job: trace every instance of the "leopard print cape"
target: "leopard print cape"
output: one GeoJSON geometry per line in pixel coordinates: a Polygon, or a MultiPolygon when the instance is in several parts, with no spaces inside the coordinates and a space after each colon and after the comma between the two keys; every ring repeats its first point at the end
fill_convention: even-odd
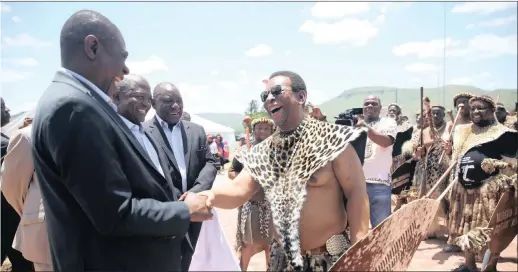
{"type": "MultiPolygon", "coordinates": [[[[260,201],[249,200],[242,206],[238,208],[238,214],[236,236],[236,244],[235,248],[237,252],[240,252],[242,248],[246,246],[243,240],[243,236],[246,232],[246,225],[248,216],[251,212],[252,205],[257,207],[259,211],[259,225],[260,233],[261,237],[267,239],[270,233],[269,227],[271,219],[271,214],[269,202],[265,199],[260,201]]],[[[239,156],[242,152],[240,150],[247,147],[246,145],[239,148],[236,153],[236,158],[239,162],[239,156]]],[[[251,141],[251,147],[257,144],[256,140],[251,141]]]]}
{"type": "Polygon", "coordinates": [[[288,269],[296,271],[303,269],[304,261],[300,244],[299,222],[302,208],[306,197],[306,183],[316,171],[335,159],[355,140],[365,133],[365,129],[359,129],[326,123],[310,118],[305,118],[297,128],[290,132],[281,132],[277,131],[267,139],[248,150],[242,148],[238,160],[243,164],[244,168],[263,189],[267,200],[270,204],[274,224],[289,264],[288,269]]]}

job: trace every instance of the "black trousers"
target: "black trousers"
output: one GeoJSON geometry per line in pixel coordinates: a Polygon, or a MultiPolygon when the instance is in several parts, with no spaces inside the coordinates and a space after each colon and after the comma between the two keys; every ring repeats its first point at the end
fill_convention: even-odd
{"type": "Polygon", "coordinates": [[[26,260],[20,252],[12,248],[13,240],[20,221],[20,217],[12,207],[7,201],[2,192],[1,197],[1,264],[5,261],[6,257],[8,257],[12,265],[12,272],[18,272],[35,271],[32,262],[26,260]]]}

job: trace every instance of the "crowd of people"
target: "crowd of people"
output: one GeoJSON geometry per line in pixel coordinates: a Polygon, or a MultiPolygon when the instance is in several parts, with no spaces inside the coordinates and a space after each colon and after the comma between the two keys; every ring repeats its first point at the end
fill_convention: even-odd
{"type": "MultiPolygon", "coordinates": [[[[212,187],[219,169],[229,161],[228,146],[220,135],[209,135],[184,112],[181,92],[173,83],[163,82],[152,88],[144,77],[130,73],[125,63],[128,54],[122,33],[109,19],[95,11],[84,10],[74,13],[65,23],[60,34],[61,66],[52,82],[38,102],[34,119],[28,121],[11,139],[2,133],[2,263],[8,256],[14,271],[188,271],[193,259],[203,222],[212,219],[215,207],[223,209],[238,209],[236,244],[241,270],[246,271],[253,255],[264,250],[269,271],[328,271],[348,249],[391,216],[393,194],[397,198],[395,211],[428,193],[451,165],[456,164],[448,179],[443,180],[431,197],[443,193],[453,181],[453,187],[441,210],[448,227],[448,246],[445,251],[465,251],[465,263],[455,271],[476,271],[476,256],[487,247],[477,234],[485,230],[501,195],[511,187],[516,188],[518,137],[516,117],[491,98],[467,93],[458,94],[452,101],[458,118],[446,122],[446,105],[432,105],[428,99],[423,99],[424,110],[416,114],[417,125],[412,126],[399,105],[389,104],[387,116],[381,116],[382,102],[377,96],[367,96],[362,104],[363,114],[356,116],[354,126],[331,124],[317,106],[307,104],[307,88],[301,76],[291,71],[281,71],[271,74],[260,97],[269,118],[247,120],[251,135],[235,153],[227,176],[233,181],[212,187]],[[411,175],[400,178],[398,170],[409,165],[411,175]],[[144,118],[152,106],[157,114],[147,122],[144,118]],[[406,181],[398,192],[395,182],[406,181]]],[[[9,111],[2,98],[2,126],[9,122],[9,111]]],[[[436,219],[425,235],[430,239],[438,236],[436,219]]],[[[496,269],[499,252],[494,252],[486,269],[496,269]]]]}

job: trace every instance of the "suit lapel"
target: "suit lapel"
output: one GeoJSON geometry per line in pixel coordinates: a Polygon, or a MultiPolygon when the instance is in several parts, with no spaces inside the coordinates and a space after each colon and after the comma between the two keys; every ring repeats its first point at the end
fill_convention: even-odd
{"type": "Polygon", "coordinates": [[[184,154],[186,169],[186,174],[188,177],[189,171],[190,162],[191,148],[191,140],[192,142],[190,127],[186,122],[181,121],[179,122],[182,122],[181,129],[182,138],[184,154]]]}
{"type": "Polygon", "coordinates": [[[97,103],[101,105],[101,107],[110,117],[123,132],[133,146],[148,164],[152,168],[156,171],[157,174],[161,175],[155,167],[149,156],[142,146],[137,140],[126,125],[124,124],[122,120],[108,103],[101,98],[94,90],[91,90],[89,86],[80,82],[84,87],[88,89],[91,95],[97,103]]]}
{"type": "Polygon", "coordinates": [[[179,168],[175,157],[174,156],[173,152],[166,135],[158,122],[157,118],[153,118],[153,124],[149,126],[148,133],[153,137],[162,148],[170,161],[171,161],[177,172],[178,170],[179,173],[179,168]]]}
{"type": "Polygon", "coordinates": [[[171,177],[169,169],[170,166],[167,162],[168,158],[163,156],[165,152],[160,152],[161,148],[154,137],[152,137],[146,130],[145,135],[149,140],[155,149],[157,153],[159,160],[159,162],[161,166],[164,173],[164,176],[168,184],[169,190],[170,188],[170,193],[172,193],[173,198],[175,201],[178,199],[176,189],[171,177]]]}

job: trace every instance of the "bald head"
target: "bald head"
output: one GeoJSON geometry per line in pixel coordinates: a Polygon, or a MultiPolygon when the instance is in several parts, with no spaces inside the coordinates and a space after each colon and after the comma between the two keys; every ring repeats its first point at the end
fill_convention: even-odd
{"type": "Polygon", "coordinates": [[[61,55],[62,65],[68,65],[72,58],[77,58],[77,56],[84,53],[84,43],[87,36],[92,35],[101,41],[112,40],[116,37],[121,35],[118,29],[111,21],[101,14],[97,12],[89,10],[82,10],[73,14],[65,23],[61,31],[60,38],[61,55]]]}
{"type": "Polygon", "coordinates": [[[183,112],[183,100],[179,90],[174,84],[168,82],[164,82],[159,84],[154,88],[153,95],[153,106],[157,114],[161,119],[169,124],[177,124],[181,119],[183,112]]]}
{"type": "Polygon", "coordinates": [[[150,93],[151,88],[147,80],[143,77],[139,75],[131,74],[126,76],[125,75],[124,79],[117,83],[116,84],[117,87],[120,92],[129,93],[133,90],[139,89],[143,89],[150,93]]]}
{"type": "Polygon", "coordinates": [[[365,98],[364,102],[369,101],[377,101],[381,106],[381,101],[379,97],[374,95],[370,95],[366,98],[365,98]]]}
{"type": "Polygon", "coordinates": [[[365,119],[367,122],[371,122],[378,118],[380,114],[381,110],[381,102],[379,97],[372,95],[370,95],[364,100],[363,111],[365,119]]]}

